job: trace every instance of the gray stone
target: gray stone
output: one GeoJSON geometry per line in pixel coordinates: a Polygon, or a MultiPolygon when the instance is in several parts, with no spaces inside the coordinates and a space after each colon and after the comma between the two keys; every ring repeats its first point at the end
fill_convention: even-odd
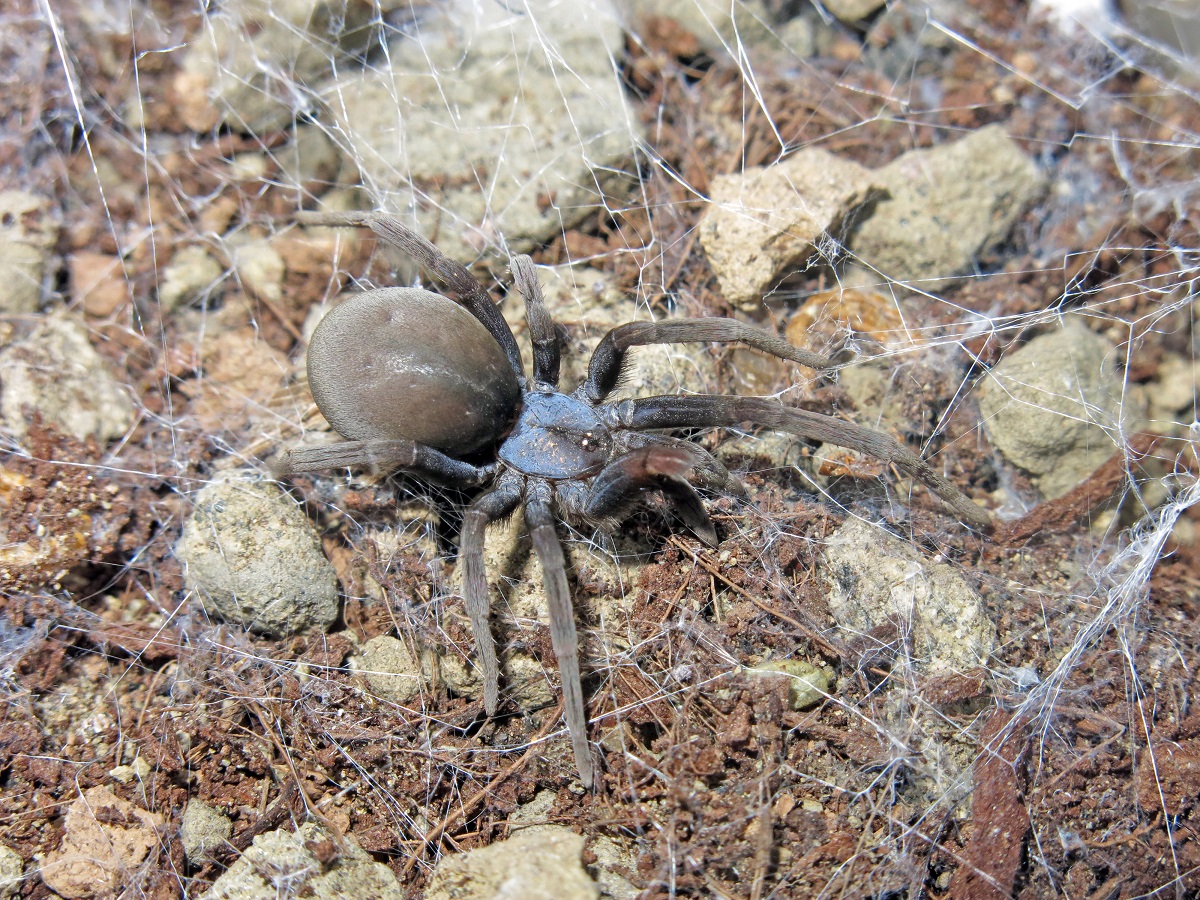
{"type": "Polygon", "coordinates": [[[971,589],[958,571],[946,564],[926,561],[909,545],[879,527],[851,517],[838,530],[827,537],[820,576],[827,585],[830,609],[844,640],[856,640],[877,626],[894,623],[902,630],[905,646],[911,649],[910,665],[927,673],[964,671],[986,663],[995,643],[995,626],[988,618],[981,598],[971,589]]]}
{"type": "Polygon", "coordinates": [[[186,127],[202,132],[223,125],[244,133],[258,134],[289,125],[312,104],[312,84],[330,78],[345,54],[360,51],[379,41],[388,11],[408,4],[399,0],[244,0],[212,7],[185,53],[173,85],[174,105],[186,127]]]}
{"type": "Polygon", "coordinates": [[[358,900],[401,900],[405,895],[395,876],[386,865],[376,862],[349,837],[344,837],[332,862],[317,857],[310,846],[332,840],[329,836],[313,823],[302,825],[293,833],[281,829],[256,836],[252,845],[213,885],[203,897],[207,900],[278,900],[282,897],[304,897],[313,900],[343,900],[348,897],[358,900]]]}
{"type": "Polygon", "coordinates": [[[828,668],[815,666],[799,659],[771,661],[746,669],[748,675],[766,680],[785,679],[788,684],[788,704],[794,710],[799,711],[816,705],[824,700],[829,694],[833,685],[833,677],[828,668]]]}
{"type": "Polygon", "coordinates": [[[589,867],[594,871],[602,900],[636,900],[643,892],[627,877],[637,874],[637,855],[636,846],[632,841],[622,840],[607,836],[599,836],[589,841],[588,848],[595,856],[595,862],[589,867]]]}
{"type": "Polygon", "coordinates": [[[622,51],[623,35],[616,11],[607,0],[585,4],[530,0],[517,15],[505,4],[457,0],[438,7],[422,24],[419,38],[394,42],[382,68],[343,76],[322,95],[367,184],[382,206],[414,219],[419,232],[436,236],[439,249],[457,260],[472,261],[485,251],[528,251],[584,218],[601,205],[605,191],[613,187],[622,192],[634,183],[631,161],[641,133],[612,64],[622,51]],[[437,203],[426,208],[423,201],[431,196],[437,203]]]}
{"type": "Polygon", "coordinates": [[[0,900],[8,900],[19,892],[23,878],[24,863],[20,855],[6,845],[0,844],[0,900]]]}
{"type": "Polygon", "coordinates": [[[426,900],[494,900],[510,897],[525,900],[599,900],[599,890],[580,862],[585,839],[562,826],[541,826],[516,832],[509,838],[486,847],[443,857],[430,879],[425,895],[426,900]]]}
{"type": "Polygon", "coordinates": [[[699,238],[725,297],[730,302],[749,309],[757,308],[766,292],[790,270],[804,265],[817,251],[825,236],[836,237],[848,215],[880,193],[880,181],[873,172],[820,149],[805,149],[772,166],[750,168],[739,174],[716,176],[710,186],[711,208],[699,225],[699,238]]]}
{"type": "Polygon", "coordinates": [[[363,672],[372,690],[382,698],[403,705],[413,700],[420,692],[424,675],[421,663],[413,654],[404,642],[388,635],[380,635],[366,642],[352,660],[354,667],[363,672]]]}
{"type": "Polygon", "coordinates": [[[27,336],[0,349],[0,409],[6,426],[21,440],[26,436],[30,414],[39,413],[44,422],[81,440],[92,436],[102,443],[124,435],[134,422],[134,407],[126,390],[111,374],[107,364],[92,346],[85,326],[65,313],[42,318],[27,336]]]}
{"type": "Polygon", "coordinates": [[[40,304],[46,261],[58,238],[59,225],[52,217],[50,199],[21,190],[0,191],[0,282],[5,288],[0,294],[0,313],[11,314],[35,312],[40,304]]]}
{"type": "Polygon", "coordinates": [[[337,183],[345,160],[331,137],[318,124],[307,124],[296,127],[288,143],[272,151],[271,156],[281,171],[281,182],[290,185],[297,185],[337,183]]]}
{"type": "Polygon", "coordinates": [[[1123,389],[1123,380],[1116,368],[1121,356],[1111,342],[1072,319],[1061,329],[1035,338],[1023,347],[1006,355],[984,378],[976,392],[983,420],[992,443],[1007,460],[1028,472],[1047,499],[1063,495],[1117,451],[1120,434],[1138,429],[1142,413],[1123,389]]]}
{"type": "Polygon", "coordinates": [[[826,10],[842,22],[853,24],[867,18],[885,5],[886,0],[823,0],[822,4],[826,10]]]}
{"type": "Polygon", "coordinates": [[[185,522],[176,551],[185,564],[186,586],[197,593],[210,613],[268,635],[283,636],[315,628],[326,630],[338,616],[338,592],[335,571],[322,552],[318,535],[301,508],[273,482],[264,480],[251,471],[224,472],[196,495],[194,510],[185,522]]]}
{"type": "Polygon", "coordinates": [[[953,143],[906,153],[873,174],[890,196],[880,201],[851,238],[851,248],[864,264],[900,282],[950,278],[971,272],[978,258],[1007,238],[1020,212],[1043,193],[1046,180],[1038,168],[997,124],[978,130],[953,143]]]}
{"type": "Polygon", "coordinates": [[[189,801],[183,813],[180,830],[181,843],[190,864],[197,865],[208,858],[212,852],[225,846],[232,834],[232,823],[228,817],[207,803],[194,799],[189,801]]]}
{"type": "Polygon", "coordinates": [[[177,249],[164,271],[158,289],[159,303],[164,313],[169,313],[179,308],[191,305],[207,296],[217,285],[226,270],[203,247],[194,245],[177,249]]]}

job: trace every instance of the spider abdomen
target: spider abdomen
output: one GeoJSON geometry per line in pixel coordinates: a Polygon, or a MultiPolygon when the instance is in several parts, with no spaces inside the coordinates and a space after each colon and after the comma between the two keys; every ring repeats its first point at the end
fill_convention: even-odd
{"type": "Polygon", "coordinates": [[[496,441],[510,427],[520,403],[521,390],[514,372],[497,341],[473,315],[449,298],[416,288],[385,288],[356,295],[330,311],[318,324],[309,346],[307,367],[310,389],[319,408],[335,430],[348,439],[364,441],[406,439],[461,457],[496,441]]]}

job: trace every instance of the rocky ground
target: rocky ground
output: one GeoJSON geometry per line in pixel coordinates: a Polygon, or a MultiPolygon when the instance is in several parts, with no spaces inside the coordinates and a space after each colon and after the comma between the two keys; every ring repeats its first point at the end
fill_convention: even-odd
{"type": "Polygon", "coordinates": [[[267,0],[184,11],[156,2],[60,9],[21,0],[0,15],[0,44],[15,61],[0,90],[0,693],[0,897],[493,897],[503,886],[525,897],[1190,897],[1200,887],[1200,716],[1189,704],[1200,661],[1197,442],[1198,93],[1187,14],[1070,24],[1017,3],[782,3],[634,2],[589,5],[267,0]],[[600,784],[582,788],[567,738],[540,574],[520,517],[490,529],[488,558],[504,672],[501,714],[487,718],[454,556],[464,496],[417,481],[341,471],[277,481],[273,466],[289,447],[336,439],[310,399],[304,364],[308,335],[342,289],[411,282],[419,273],[366,233],[294,224],[300,209],[374,209],[396,211],[488,285],[525,348],[521,300],[506,288],[510,253],[531,253],[562,336],[565,382],[579,381],[598,338],[621,321],[691,315],[736,316],[817,351],[851,350],[836,377],[729,347],[645,348],[624,390],[753,393],[878,429],[904,441],[996,517],[994,528],[971,530],[919,482],[868,455],[766,432],[692,434],[745,482],[749,498],[707,496],[721,542],[708,549],[652,504],[615,535],[564,527],[600,784]]]}

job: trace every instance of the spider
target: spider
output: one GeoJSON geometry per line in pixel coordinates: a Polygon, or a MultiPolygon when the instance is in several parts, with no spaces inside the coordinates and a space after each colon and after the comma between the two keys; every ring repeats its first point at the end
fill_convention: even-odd
{"type": "Polygon", "coordinates": [[[723,317],[623,324],[608,332],[591,356],[586,380],[570,393],[559,392],[559,343],[529,256],[514,256],[510,268],[524,302],[533,351],[533,378],[527,378],[513,332],[482,285],[463,267],[399,221],[383,213],[299,213],[301,224],[366,227],[416,260],[453,290],[459,301],[417,288],[383,288],[358,294],[326,313],[311,338],[307,362],[308,381],[319,409],[345,441],[288,451],[281,475],[360,465],[380,474],[401,470],[467,489],[489,488],[476,496],[463,513],[459,547],[464,595],[483,676],[485,712],[494,716],[499,703],[499,665],[489,619],[489,597],[483,558],[485,526],[522,506],[545,583],[553,647],[560,669],[566,723],[582,785],[593,786],[596,766],[588,743],[575,622],[562,549],[556,533],[556,515],[612,531],[642,496],[659,491],[686,527],[703,543],[715,547],[718,535],[694,486],[744,497],[746,489],[707,450],[663,432],[686,428],[758,425],[850,448],[878,458],[923,482],[969,526],[986,527],[991,516],[930,466],[891,437],[848,421],[785,406],[772,399],[719,395],[661,396],[604,402],[620,381],[628,349],[641,345],[701,342],[734,342],[817,369],[833,368],[830,358],[796,347],[765,331],[723,317]]]}

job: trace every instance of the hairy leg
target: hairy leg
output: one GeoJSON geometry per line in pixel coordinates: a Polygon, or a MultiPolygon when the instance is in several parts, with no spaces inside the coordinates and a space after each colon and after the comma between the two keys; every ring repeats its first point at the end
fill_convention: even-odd
{"type": "Polygon", "coordinates": [[[422,474],[440,483],[462,487],[473,487],[484,483],[495,472],[495,465],[476,466],[455,459],[422,444],[402,439],[395,440],[343,441],[321,446],[293,448],[286,453],[275,468],[275,474],[280,477],[295,474],[347,467],[364,468],[374,474],[383,474],[402,469],[422,474]]]}
{"type": "Polygon", "coordinates": [[[774,400],[717,395],[684,396],[664,396],[622,401],[603,408],[603,413],[618,428],[641,430],[718,426],[759,425],[856,450],[893,465],[906,474],[918,479],[950,506],[963,522],[973,527],[984,528],[992,524],[991,514],[964,495],[960,490],[923,460],[890,436],[848,421],[788,407],[774,400]]]}
{"type": "Polygon", "coordinates": [[[833,359],[797,347],[765,331],[728,318],[688,318],[661,322],[637,322],[625,324],[612,329],[601,341],[591,358],[587,380],[576,390],[576,394],[594,404],[602,402],[618,383],[625,360],[626,351],[633,346],[660,344],[706,342],[736,342],[775,356],[818,369],[829,369],[835,366],[833,359]]]}
{"type": "Polygon", "coordinates": [[[486,524],[509,514],[516,506],[525,490],[521,476],[501,477],[494,489],[477,497],[465,511],[460,534],[459,560],[463,568],[462,580],[465,605],[470,619],[480,666],[483,671],[485,712],[489,715],[494,715],[498,706],[499,669],[494,640],[490,625],[490,601],[483,556],[486,524]]]}
{"type": "Polygon", "coordinates": [[[744,500],[748,494],[742,482],[704,448],[687,440],[663,434],[650,434],[625,431],[614,434],[615,445],[624,452],[652,445],[678,449],[692,454],[695,458],[689,481],[703,489],[716,493],[731,495],[744,500]]]}
{"type": "Polygon", "coordinates": [[[549,609],[552,641],[559,666],[564,698],[565,717],[576,763],[583,785],[589,789],[594,783],[594,760],[588,743],[586,709],[583,698],[578,653],[578,641],[562,549],[556,533],[552,502],[553,490],[548,482],[536,481],[530,487],[525,509],[526,522],[530,529],[534,549],[542,568],[549,609]]]}

